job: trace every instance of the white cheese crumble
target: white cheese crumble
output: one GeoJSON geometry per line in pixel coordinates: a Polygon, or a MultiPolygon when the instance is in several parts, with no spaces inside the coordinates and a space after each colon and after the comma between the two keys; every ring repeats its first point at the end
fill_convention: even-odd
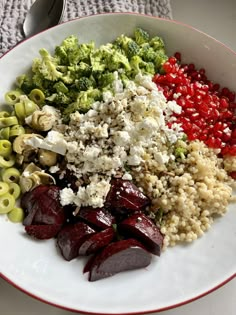
{"type": "Polygon", "coordinates": [[[102,207],[106,196],[109,190],[109,182],[110,178],[120,172],[124,179],[132,180],[132,176],[126,171],[126,167],[140,167],[145,163],[147,156],[161,164],[165,164],[169,161],[168,146],[172,143],[176,142],[183,134],[182,130],[178,124],[174,123],[173,113],[180,113],[181,107],[177,105],[175,101],[168,102],[163,94],[152,81],[152,76],[144,76],[140,74],[136,78],[134,82],[130,81],[125,89],[120,82],[113,83],[117,90],[113,97],[108,92],[104,96],[104,100],[93,104],[91,109],[87,113],[83,114],[76,112],[71,115],[70,123],[65,132],[67,168],[73,172],[78,178],[82,178],[85,174],[88,178],[88,182],[87,186],[80,187],[77,193],[71,192],[70,188],[63,189],[61,193],[61,201],[62,205],[73,203],[79,207],[84,206],[102,207]],[[170,120],[173,124],[174,128],[170,129],[167,124],[170,120]]]}
{"type": "Polygon", "coordinates": [[[32,137],[29,139],[25,140],[25,143],[33,147],[47,150],[63,155],[65,155],[67,149],[67,145],[65,140],[63,134],[57,131],[52,130],[48,132],[47,136],[43,139],[40,138],[36,136],[32,137]]]}

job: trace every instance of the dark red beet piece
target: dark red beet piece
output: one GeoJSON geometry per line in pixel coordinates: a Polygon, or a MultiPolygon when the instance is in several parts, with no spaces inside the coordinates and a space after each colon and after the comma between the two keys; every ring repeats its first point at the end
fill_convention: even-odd
{"type": "Polygon", "coordinates": [[[43,240],[53,238],[58,233],[61,228],[61,225],[58,225],[54,224],[52,225],[31,225],[25,226],[25,231],[26,229],[27,234],[37,239],[43,240]]]}
{"type": "Polygon", "coordinates": [[[123,180],[118,178],[116,179],[112,179],[111,182],[111,187],[106,199],[105,205],[120,212],[125,211],[123,210],[130,211],[136,211],[140,210],[146,206],[150,203],[150,200],[139,190],[137,186],[135,186],[132,182],[128,180],[123,180]]]}
{"type": "Polygon", "coordinates": [[[73,224],[69,224],[63,227],[58,234],[57,239],[57,244],[60,250],[62,255],[65,259],[69,261],[75,258],[79,255],[78,251],[80,247],[88,237],[95,233],[95,230],[93,229],[88,225],[82,222],[80,222],[73,224]]]}
{"type": "Polygon", "coordinates": [[[94,281],[109,277],[121,272],[134,269],[143,268],[149,265],[151,261],[151,254],[147,251],[144,248],[139,242],[134,239],[127,239],[114,242],[105,247],[102,251],[97,254],[93,260],[89,261],[89,266],[84,269],[85,273],[89,268],[89,281],[94,281]]]}
{"type": "Polygon", "coordinates": [[[160,256],[161,250],[163,243],[163,236],[160,231],[158,227],[147,217],[142,213],[135,213],[121,222],[118,227],[120,233],[130,237],[133,237],[140,241],[149,251],[155,255],[160,256]]]}
{"type": "Polygon", "coordinates": [[[41,185],[29,192],[24,193],[21,198],[21,206],[23,209],[25,213],[25,216],[24,225],[30,225],[32,222],[34,217],[37,210],[37,207],[33,208],[34,204],[35,204],[36,200],[38,200],[43,193],[45,193],[48,188],[48,186],[41,185]]]}
{"type": "Polygon", "coordinates": [[[25,211],[26,215],[23,224],[26,225],[31,225],[35,224],[40,225],[46,224],[53,225],[53,224],[57,225],[61,225],[65,222],[66,218],[64,210],[60,203],[59,196],[60,189],[56,186],[53,185],[49,186],[39,186],[22,196],[21,205],[25,211]]]}
{"type": "Polygon", "coordinates": [[[111,227],[96,233],[87,238],[81,246],[80,245],[79,251],[79,255],[88,255],[96,253],[99,250],[104,247],[111,243],[115,236],[115,232],[113,228],[111,227]]]}
{"type": "Polygon", "coordinates": [[[112,226],[115,222],[115,219],[113,215],[109,212],[103,208],[96,208],[88,207],[84,207],[79,210],[78,217],[84,220],[89,224],[100,229],[105,229],[112,226]]]}

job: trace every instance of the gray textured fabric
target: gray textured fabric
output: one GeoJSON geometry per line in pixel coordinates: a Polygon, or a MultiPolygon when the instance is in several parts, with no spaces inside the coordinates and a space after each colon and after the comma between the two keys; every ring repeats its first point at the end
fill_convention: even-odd
{"type": "MultiPolygon", "coordinates": [[[[67,0],[67,6],[64,14],[63,21],[67,21],[79,17],[94,14],[108,12],[133,12],[157,16],[165,18],[172,18],[170,0],[67,0]]],[[[22,26],[25,16],[30,7],[35,0],[0,0],[0,56],[21,40],[23,39],[22,26]]]]}

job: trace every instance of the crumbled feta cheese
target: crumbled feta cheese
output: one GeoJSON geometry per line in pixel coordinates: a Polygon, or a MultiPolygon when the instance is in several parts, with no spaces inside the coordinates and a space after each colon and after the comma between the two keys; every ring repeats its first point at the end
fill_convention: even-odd
{"type": "Polygon", "coordinates": [[[128,173],[125,173],[122,177],[123,180],[132,180],[132,175],[128,173]]]}
{"type": "Polygon", "coordinates": [[[43,139],[40,138],[36,136],[26,140],[25,143],[29,145],[34,147],[43,149],[47,150],[63,155],[65,155],[67,146],[62,133],[52,130],[48,132],[47,136],[43,139]]]}

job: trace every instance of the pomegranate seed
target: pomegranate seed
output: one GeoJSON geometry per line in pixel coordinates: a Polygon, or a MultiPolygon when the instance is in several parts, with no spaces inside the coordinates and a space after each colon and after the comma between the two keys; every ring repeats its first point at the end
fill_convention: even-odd
{"type": "Polygon", "coordinates": [[[230,176],[234,179],[236,180],[236,171],[232,171],[234,172],[230,172],[229,175],[230,176]]]}
{"type": "Polygon", "coordinates": [[[181,53],[180,52],[176,52],[174,55],[174,56],[180,63],[181,59],[181,53]]]}

